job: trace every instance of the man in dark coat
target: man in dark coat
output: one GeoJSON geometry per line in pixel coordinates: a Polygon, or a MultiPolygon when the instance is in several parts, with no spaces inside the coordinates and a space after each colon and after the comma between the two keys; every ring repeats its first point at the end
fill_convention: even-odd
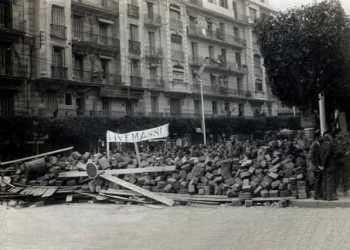
{"type": "Polygon", "coordinates": [[[314,139],[310,147],[309,152],[309,158],[308,175],[309,183],[315,193],[314,195],[314,199],[319,199],[323,196],[322,191],[322,176],[323,174],[321,168],[321,163],[320,146],[319,135],[320,137],[319,131],[315,131],[314,139]]]}
{"type": "Polygon", "coordinates": [[[324,169],[323,180],[323,198],[326,200],[335,200],[337,199],[336,194],[336,165],[335,160],[333,140],[330,134],[329,133],[325,133],[323,137],[323,138],[320,149],[321,161],[321,169],[324,169]]]}

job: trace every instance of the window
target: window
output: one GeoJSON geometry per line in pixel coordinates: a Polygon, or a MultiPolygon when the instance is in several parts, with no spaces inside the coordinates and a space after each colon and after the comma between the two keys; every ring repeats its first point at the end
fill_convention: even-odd
{"type": "Polygon", "coordinates": [[[65,105],[72,105],[72,94],[70,93],[65,93],[65,105]]]}
{"type": "Polygon", "coordinates": [[[83,77],[83,56],[79,54],[73,54],[73,63],[74,77],[80,79],[83,77]]]}
{"type": "Polygon", "coordinates": [[[214,115],[218,113],[218,106],[216,101],[212,101],[212,111],[214,115]]]}
{"type": "Polygon", "coordinates": [[[249,17],[254,21],[258,20],[257,19],[257,10],[253,8],[249,8],[249,17]]]}
{"type": "Polygon", "coordinates": [[[130,31],[129,36],[131,38],[128,38],[132,41],[138,41],[138,26],[133,24],[130,24],[129,33],[130,31]]]}
{"type": "Polygon", "coordinates": [[[240,103],[238,106],[238,115],[239,117],[243,117],[244,115],[244,104],[240,103]]]}
{"type": "Polygon", "coordinates": [[[104,115],[109,115],[110,111],[110,104],[108,99],[104,98],[102,100],[102,111],[104,115]]]}
{"type": "Polygon", "coordinates": [[[65,64],[64,52],[64,48],[55,46],[53,48],[52,61],[53,65],[63,67],[65,64]]]}
{"type": "Polygon", "coordinates": [[[209,20],[207,20],[207,30],[208,34],[206,35],[212,35],[213,33],[213,23],[209,20]]]}
{"type": "Polygon", "coordinates": [[[260,68],[261,66],[261,59],[260,55],[256,55],[258,54],[254,55],[254,67],[256,68],[260,68]]]}
{"type": "Polygon", "coordinates": [[[214,47],[210,45],[208,46],[209,58],[214,59],[215,58],[215,54],[214,47]]]}
{"type": "Polygon", "coordinates": [[[215,75],[214,74],[210,74],[210,81],[211,85],[216,85],[216,79],[217,79],[215,75]]]}
{"type": "Polygon", "coordinates": [[[194,110],[195,114],[200,114],[201,112],[201,102],[198,100],[194,100],[194,110]]]}
{"type": "Polygon", "coordinates": [[[170,19],[175,20],[179,20],[181,19],[181,15],[180,11],[174,10],[175,9],[170,9],[170,19]]]}
{"type": "Polygon", "coordinates": [[[238,16],[237,5],[236,1],[233,1],[232,4],[233,10],[234,18],[238,19],[238,16]]]}
{"type": "Polygon", "coordinates": [[[109,77],[109,65],[110,61],[107,59],[101,59],[102,76],[103,79],[108,79],[109,77]]]}
{"type": "Polygon", "coordinates": [[[236,38],[240,38],[240,31],[238,27],[234,27],[234,37],[236,38]]]}
{"type": "Polygon", "coordinates": [[[159,112],[158,107],[158,97],[156,96],[151,96],[151,111],[152,113],[156,113],[159,112]]]}
{"type": "Polygon", "coordinates": [[[226,102],[224,104],[224,108],[225,112],[230,112],[230,103],[226,102]]]}
{"type": "Polygon", "coordinates": [[[80,16],[73,15],[73,39],[77,39],[79,40],[83,39],[83,18],[80,16]]]}
{"type": "Polygon", "coordinates": [[[242,86],[243,88],[242,83],[242,79],[243,78],[239,77],[237,79],[237,88],[238,92],[241,92],[242,90],[242,86]]]}
{"type": "Polygon", "coordinates": [[[99,22],[99,28],[100,42],[105,45],[107,45],[108,39],[108,27],[109,25],[105,23],[99,22]]]}
{"type": "Polygon", "coordinates": [[[182,50],[182,36],[174,34],[172,34],[171,37],[171,45],[172,49],[177,50],[182,50]]]}
{"type": "Polygon", "coordinates": [[[221,63],[226,64],[227,60],[226,55],[226,49],[222,48],[221,51],[220,59],[221,63]]]}
{"type": "Polygon", "coordinates": [[[191,16],[189,16],[189,23],[191,27],[192,27],[196,26],[197,22],[197,17],[191,16]]]}
{"type": "Polygon", "coordinates": [[[14,95],[12,91],[1,90],[0,95],[0,116],[11,116],[15,114],[15,108],[14,95]]]}
{"type": "Polygon", "coordinates": [[[184,72],[175,70],[173,72],[173,80],[176,82],[183,82],[184,80],[184,72]]]}
{"type": "Polygon", "coordinates": [[[171,98],[170,101],[170,113],[176,115],[181,114],[181,100],[179,99],[171,98]]]}
{"type": "Polygon", "coordinates": [[[59,6],[53,5],[52,8],[52,12],[51,21],[52,19],[51,23],[55,25],[63,25],[65,24],[64,13],[64,8],[59,6]]]}
{"type": "Polygon", "coordinates": [[[198,43],[196,42],[191,42],[191,50],[193,61],[194,63],[198,63],[198,43]]]}
{"type": "Polygon", "coordinates": [[[151,2],[147,2],[147,8],[148,18],[153,19],[154,15],[154,4],[151,2]]]}
{"type": "Polygon", "coordinates": [[[236,62],[238,67],[241,67],[242,63],[241,58],[241,53],[240,52],[236,52],[235,55],[236,62]]]}
{"type": "Polygon", "coordinates": [[[11,23],[11,15],[10,11],[11,11],[10,5],[5,3],[5,1],[4,1],[0,3],[0,27],[10,27],[11,23]]]}
{"type": "Polygon", "coordinates": [[[150,67],[150,79],[156,80],[157,78],[157,68],[155,67],[150,67]]]}
{"type": "Polygon", "coordinates": [[[220,0],[220,6],[224,8],[228,8],[228,4],[227,0],[220,0]]]}
{"type": "Polygon", "coordinates": [[[150,49],[152,54],[155,54],[155,46],[156,48],[155,42],[156,44],[155,39],[155,32],[151,31],[152,32],[148,32],[149,44],[150,49]]]}
{"type": "Polygon", "coordinates": [[[130,62],[130,67],[131,75],[134,76],[140,76],[140,64],[139,60],[135,59],[132,59],[130,62]]]}
{"type": "Polygon", "coordinates": [[[263,84],[262,79],[258,78],[255,80],[255,88],[257,92],[263,92],[263,84]]]}

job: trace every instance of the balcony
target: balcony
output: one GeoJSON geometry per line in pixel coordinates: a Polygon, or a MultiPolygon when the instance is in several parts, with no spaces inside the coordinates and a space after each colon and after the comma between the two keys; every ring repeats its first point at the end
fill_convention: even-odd
{"type": "Polygon", "coordinates": [[[0,8],[0,25],[1,39],[7,39],[11,40],[24,35],[26,28],[26,22],[24,18],[24,2],[19,0],[20,1],[10,1],[1,1],[0,8]]]}
{"type": "Polygon", "coordinates": [[[62,39],[66,39],[66,28],[67,30],[66,26],[62,25],[52,24],[50,25],[51,27],[50,32],[51,36],[57,38],[62,39]]]}
{"type": "Polygon", "coordinates": [[[170,30],[172,30],[178,32],[182,32],[183,28],[183,23],[181,19],[174,18],[170,18],[169,20],[170,30]]]}
{"type": "Polygon", "coordinates": [[[216,31],[205,29],[205,28],[198,25],[192,24],[190,24],[188,29],[188,33],[189,37],[191,37],[199,39],[203,39],[211,42],[215,42],[222,45],[228,45],[240,48],[242,48],[246,46],[246,41],[238,37],[231,35],[227,34],[220,29],[217,29],[216,31]]]}
{"type": "Polygon", "coordinates": [[[113,0],[72,0],[72,8],[77,7],[78,10],[81,10],[83,8],[88,10],[92,12],[93,13],[99,12],[100,13],[106,13],[114,15],[118,15],[119,13],[119,1],[113,0]]]}
{"type": "Polygon", "coordinates": [[[16,62],[12,62],[10,63],[3,63],[5,64],[0,63],[0,77],[3,78],[25,78],[27,75],[26,65],[23,63],[16,62]]]}
{"type": "Polygon", "coordinates": [[[149,13],[148,13],[144,15],[144,21],[145,25],[152,27],[160,27],[161,25],[161,16],[159,15],[149,15],[149,13]]]}
{"type": "Polygon", "coordinates": [[[130,4],[128,4],[127,12],[128,16],[132,18],[139,19],[139,6],[130,4]]]}
{"type": "Polygon", "coordinates": [[[144,51],[145,57],[150,63],[159,64],[162,57],[162,50],[163,49],[154,47],[150,46],[152,47],[146,47],[144,51]]]}
{"type": "Polygon", "coordinates": [[[103,50],[106,50],[119,51],[120,47],[120,40],[116,37],[109,36],[105,36],[98,34],[79,32],[77,32],[73,31],[73,36],[72,38],[73,46],[78,46],[82,47],[87,46],[103,50]]]}
{"type": "Polygon", "coordinates": [[[86,71],[79,69],[74,69],[73,72],[73,80],[78,82],[87,83],[99,84],[112,85],[116,85],[121,83],[121,75],[119,74],[106,74],[102,72],[98,72],[86,71]]]}
{"type": "Polygon", "coordinates": [[[180,50],[178,50],[172,49],[171,52],[171,56],[172,60],[178,61],[180,62],[184,62],[185,60],[185,55],[184,51],[180,50]]]}
{"type": "Polygon", "coordinates": [[[142,83],[143,79],[140,75],[136,74],[132,74],[134,75],[130,75],[130,85],[133,87],[137,87],[141,88],[142,87],[142,83]]]}
{"type": "Polygon", "coordinates": [[[138,41],[129,40],[129,53],[135,55],[140,55],[141,53],[141,43],[138,41]]]}
{"type": "MultiPolygon", "coordinates": [[[[205,70],[215,71],[219,71],[228,73],[247,74],[248,70],[246,65],[242,65],[235,63],[230,62],[226,62],[226,60],[220,60],[220,58],[216,59],[218,60],[212,59],[210,59],[209,63],[206,67],[205,70]]],[[[206,62],[206,58],[202,57],[191,57],[189,61],[191,66],[194,67],[199,67],[205,63],[208,63],[206,62]]]]}
{"type": "MultiPolygon", "coordinates": [[[[216,85],[218,84],[213,85],[203,84],[203,93],[206,95],[222,96],[226,96],[244,98],[248,98],[252,96],[251,92],[246,90],[242,90],[230,88],[227,87],[222,85],[216,85]]],[[[200,83],[196,82],[192,84],[192,92],[198,94],[200,94],[200,83]]]]}
{"type": "Polygon", "coordinates": [[[188,0],[189,4],[198,5],[196,6],[203,7],[203,3],[202,0],[189,0],[189,2],[188,0]]]}
{"type": "Polygon", "coordinates": [[[165,88],[164,80],[159,78],[154,78],[156,79],[146,79],[145,81],[145,85],[144,83],[145,88],[155,90],[164,90],[165,88]]]}
{"type": "Polygon", "coordinates": [[[67,72],[68,68],[63,66],[51,65],[51,78],[56,79],[67,80],[67,72]]]}

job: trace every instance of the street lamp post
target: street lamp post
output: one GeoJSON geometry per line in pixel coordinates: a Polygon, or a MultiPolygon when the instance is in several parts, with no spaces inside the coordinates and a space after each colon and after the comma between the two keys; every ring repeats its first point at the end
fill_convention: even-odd
{"type": "Polygon", "coordinates": [[[209,62],[209,58],[207,57],[206,56],[205,61],[200,68],[197,74],[200,85],[201,104],[201,108],[202,126],[203,140],[203,144],[205,145],[207,144],[206,135],[205,115],[204,95],[203,94],[203,82],[201,78],[201,74],[202,74],[205,68],[209,62]]]}

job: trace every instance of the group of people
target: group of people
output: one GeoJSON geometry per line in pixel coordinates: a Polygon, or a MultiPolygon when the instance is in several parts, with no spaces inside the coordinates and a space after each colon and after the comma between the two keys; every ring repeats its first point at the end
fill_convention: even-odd
{"type": "Polygon", "coordinates": [[[317,130],[314,135],[314,139],[309,150],[309,156],[308,175],[309,183],[314,192],[314,199],[321,200],[337,200],[337,190],[338,186],[342,186],[344,192],[348,191],[347,190],[348,177],[347,170],[348,158],[347,160],[348,152],[348,148],[349,144],[346,138],[338,134],[333,137],[332,133],[326,132],[321,136],[317,130]]]}

